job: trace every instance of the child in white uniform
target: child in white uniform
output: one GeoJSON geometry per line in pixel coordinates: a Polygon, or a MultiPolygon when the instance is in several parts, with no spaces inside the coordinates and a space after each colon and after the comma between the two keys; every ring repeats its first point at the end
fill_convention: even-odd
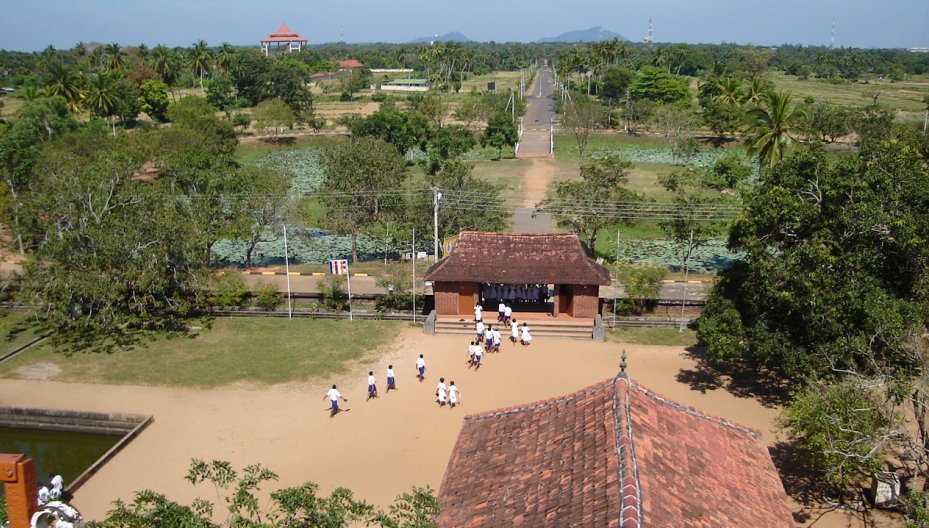
{"type": "Polygon", "coordinates": [[[454,381],[451,381],[448,389],[449,397],[449,402],[451,407],[455,407],[459,401],[459,391],[457,386],[456,386],[454,381]]]}

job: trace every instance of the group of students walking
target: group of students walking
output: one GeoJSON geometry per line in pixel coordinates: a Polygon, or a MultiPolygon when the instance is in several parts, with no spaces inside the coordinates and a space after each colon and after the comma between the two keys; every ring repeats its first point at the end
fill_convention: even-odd
{"type": "MultiPolygon", "coordinates": [[[[499,352],[501,341],[500,325],[510,329],[511,335],[510,339],[514,344],[518,342],[525,346],[531,345],[532,339],[529,326],[524,322],[521,327],[512,315],[512,310],[508,304],[501,302],[498,307],[498,324],[496,328],[491,325],[485,326],[483,322],[483,307],[479,304],[475,305],[474,314],[476,333],[476,339],[470,342],[468,349],[468,367],[474,366],[476,370],[480,368],[484,353],[499,352]]],[[[436,402],[441,406],[455,407],[459,404],[461,393],[453,380],[446,385],[445,378],[441,377],[435,392],[436,402]]],[[[334,383],[323,397],[330,400],[330,418],[340,412],[339,399],[347,403],[348,399],[343,396],[334,383]]],[[[369,371],[367,378],[367,400],[378,398],[377,379],[373,371],[369,371]]],[[[392,364],[386,368],[386,392],[397,389],[394,369],[392,364]]],[[[426,369],[424,355],[420,354],[416,361],[417,380],[424,381],[426,369]]]]}

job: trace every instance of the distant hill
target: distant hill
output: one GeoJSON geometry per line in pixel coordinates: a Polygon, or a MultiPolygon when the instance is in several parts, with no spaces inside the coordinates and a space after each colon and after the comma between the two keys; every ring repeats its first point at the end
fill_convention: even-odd
{"type": "Polygon", "coordinates": [[[593,42],[617,38],[621,40],[628,40],[623,36],[605,29],[599,25],[585,30],[578,30],[567,32],[555,37],[540,38],[537,42],[593,42]]]}
{"type": "Polygon", "coordinates": [[[421,37],[409,42],[412,43],[429,43],[433,41],[452,42],[473,42],[471,39],[459,32],[455,31],[437,36],[421,37]]]}

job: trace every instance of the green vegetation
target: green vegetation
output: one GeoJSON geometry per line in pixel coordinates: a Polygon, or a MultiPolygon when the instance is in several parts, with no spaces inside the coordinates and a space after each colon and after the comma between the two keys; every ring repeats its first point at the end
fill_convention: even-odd
{"type": "Polygon", "coordinates": [[[24,311],[0,311],[0,354],[10,351],[28,342],[42,333],[33,320],[30,319],[28,313],[24,311]]]}
{"type": "Polygon", "coordinates": [[[155,339],[130,349],[121,349],[108,354],[82,352],[66,355],[51,343],[46,342],[0,366],[0,376],[17,377],[15,370],[29,364],[48,363],[59,366],[60,372],[53,380],[92,383],[174,386],[208,388],[240,383],[266,385],[299,381],[319,381],[347,372],[354,364],[373,360],[396,334],[398,328],[395,323],[376,321],[342,321],[264,318],[218,318],[210,321],[189,320],[193,328],[184,336],[155,339]]]}
{"type": "Polygon", "coordinates": [[[696,333],[690,329],[685,329],[683,332],[678,329],[672,328],[644,328],[633,327],[629,328],[620,328],[609,330],[607,335],[611,342],[652,345],[687,347],[697,345],[697,340],[696,333]]]}

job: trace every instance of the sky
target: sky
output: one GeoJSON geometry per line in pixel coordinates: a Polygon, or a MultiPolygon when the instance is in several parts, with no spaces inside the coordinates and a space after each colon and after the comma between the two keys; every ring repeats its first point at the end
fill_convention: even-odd
{"type": "Polygon", "coordinates": [[[276,30],[283,21],[313,44],[339,41],[342,30],[346,42],[408,42],[416,38],[457,31],[476,41],[532,41],[598,25],[638,42],[647,34],[649,17],[653,20],[655,42],[828,45],[834,18],[836,26],[835,46],[850,47],[929,48],[929,0],[607,0],[173,0],[0,0],[0,49],[38,51],[51,44],[57,48],[68,48],[79,42],[188,46],[201,38],[214,46],[226,41],[235,45],[257,45],[259,39],[276,30]]]}

